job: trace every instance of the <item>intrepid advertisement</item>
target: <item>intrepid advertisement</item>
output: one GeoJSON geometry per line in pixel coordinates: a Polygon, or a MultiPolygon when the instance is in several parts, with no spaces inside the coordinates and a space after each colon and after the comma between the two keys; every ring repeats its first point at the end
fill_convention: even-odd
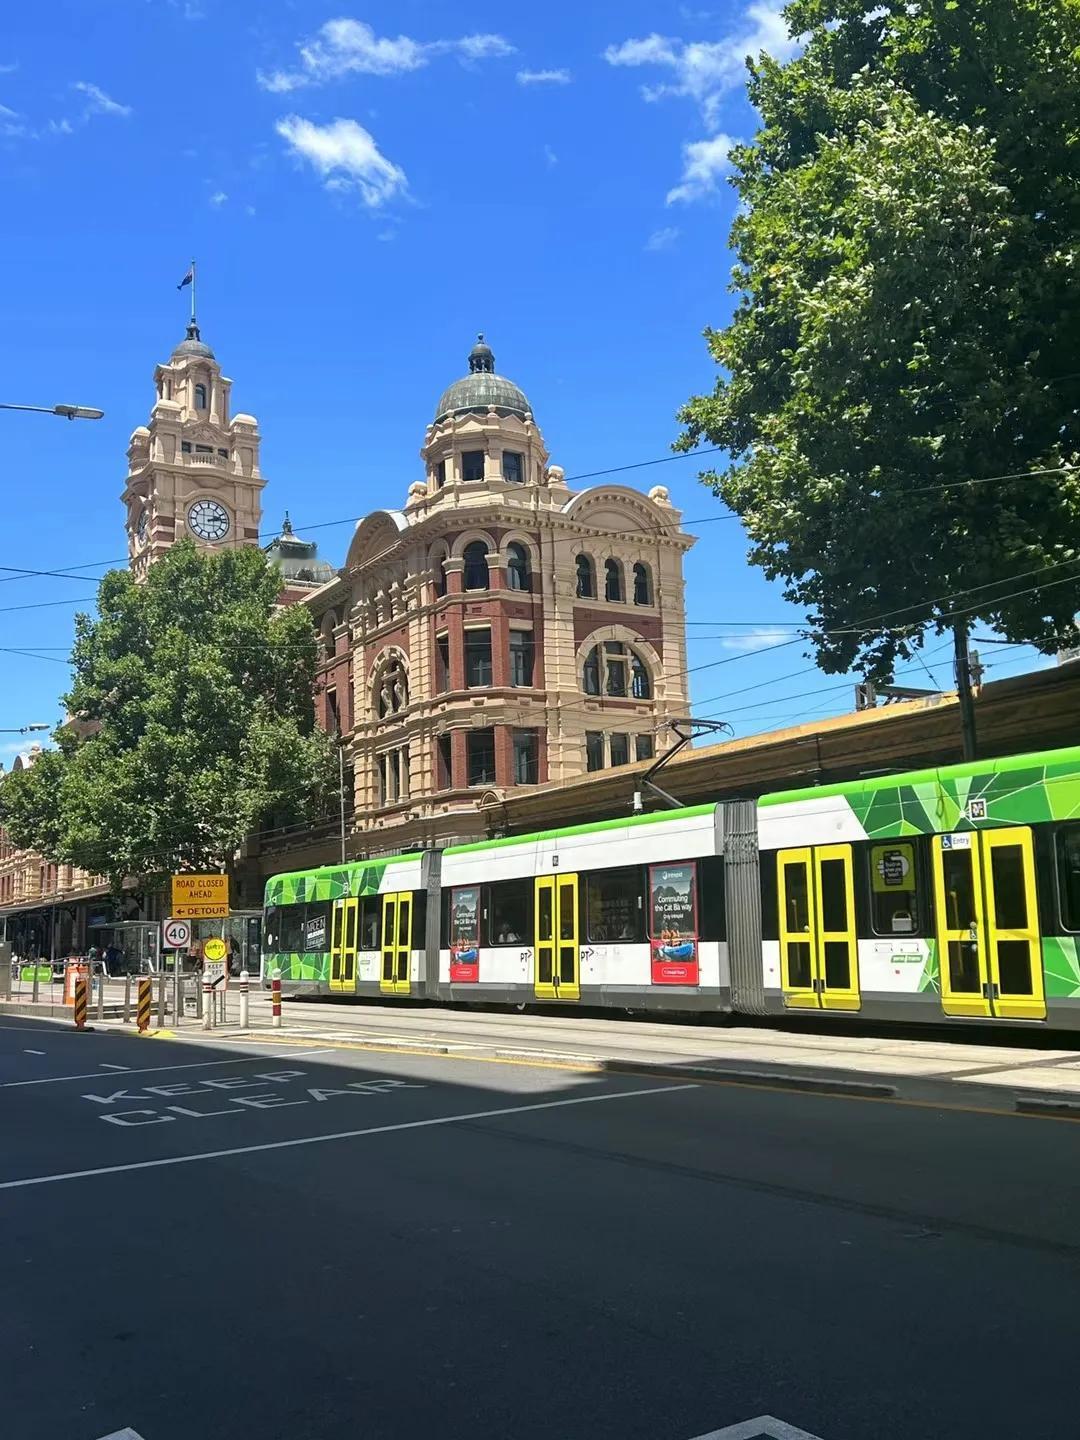
{"type": "Polygon", "coordinates": [[[699,984],[696,864],[690,863],[649,867],[649,912],[652,983],[691,986],[699,984]]]}
{"type": "Polygon", "coordinates": [[[450,983],[476,983],[479,979],[479,887],[474,887],[452,889],[450,898],[450,983]]]}

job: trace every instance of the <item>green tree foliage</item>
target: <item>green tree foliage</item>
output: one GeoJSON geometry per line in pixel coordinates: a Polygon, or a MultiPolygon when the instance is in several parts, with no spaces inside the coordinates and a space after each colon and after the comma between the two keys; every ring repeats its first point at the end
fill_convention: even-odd
{"type": "Polygon", "coordinates": [[[832,673],[855,667],[880,680],[920,644],[928,623],[940,630],[981,619],[1048,651],[1068,628],[1080,597],[1080,481],[1072,471],[1080,450],[1080,17],[1078,0],[889,0],[873,9],[863,0],[796,0],[786,10],[792,32],[807,36],[801,56],[783,67],[765,58],[751,69],[750,94],[763,122],[754,142],[733,151],[734,183],[742,202],[732,230],[738,305],[728,328],[706,332],[721,375],[712,394],[692,399],[682,413],[684,449],[706,440],[728,451],[728,467],[702,478],[741,516],[752,542],[750,557],[806,611],[819,665],[832,673]]]}
{"type": "Polygon", "coordinates": [[[154,883],[173,871],[229,868],[244,837],[268,825],[299,824],[325,814],[338,782],[333,742],[315,728],[312,695],[318,644],[307,608],[273,609],[281,581],[256,548],[207,553],[183,541],[152,567],[144,584],[136,584],[128,572],[111,571],[100,581],[97,617],[77,616],[72,688],[64,701],[74,721],[57,732],[57,750],[45,752],[31,769],[8,776],[0,788],[0,814],[16,842],[120,883],[127,876],[154,883]]]}

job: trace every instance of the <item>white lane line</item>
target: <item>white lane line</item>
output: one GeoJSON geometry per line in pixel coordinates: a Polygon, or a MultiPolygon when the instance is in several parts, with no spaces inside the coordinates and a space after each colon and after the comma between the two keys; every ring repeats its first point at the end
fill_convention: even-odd
{"type": "Polygon", "coordinates": [[[677,1085],[569,1098],[561,1100],[444,1116],[394,1124],[204,1152],[195,1153],[69,1172],[64,1172],[0,1182],[0,1191],[184,1164],[392,1133],[529,1113],[586,1104],[674,1093],[700,1088],[695,1082],[677,1085]]]}
{"type": "Polygon", "coordinates": [[[118,1071],[129,1071],[130,1067],[122,1065],[112,1064],[108,1062],[101,1062],[101,1067],[111,1070],[118,1071]]]}
{"type": "MultiPolygon", "coordinates": [[[[770,1416],[766,1415],[696,1437],[695,1440],[820,1440],[820,1438],[770,1416]]],[[[112,1440],[112,1436],[105,1439],[112,1440]]]]}
{"type": "Polygon", "coordinates": [[[43,1056],[47,1053],[40,1050],[32,1049],[25,1049],[23,1053],[39,1056],[43,1056]]]}
{"type": "MultiPolygon", "coordinates": [[[[231,1065],[277,1058],[286,1047],[275,1047],[269,1052],[257,1052],[233,1059],[195,1062],[183,1064],[129,1069],[126,1073],[132,1076],[147,1073],[231,1065]]],[[[76,1080],[101,1079],[100,1070],[96,1072],[0,1083],[0,1088],[15,1088],[76,1080]]],[[[303,1054],[310,1055],[332,1053],[332,1047],[318,1050],[304,1049],[303,1054]]]]}

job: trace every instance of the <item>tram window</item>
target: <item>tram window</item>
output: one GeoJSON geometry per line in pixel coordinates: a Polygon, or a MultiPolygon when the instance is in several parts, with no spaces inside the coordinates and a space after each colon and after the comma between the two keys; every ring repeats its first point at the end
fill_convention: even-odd
{"type": "Polygon", "coordinates": [[[916,933],[920,929],[919,908],[919,881],[914,844],[909,841],[871,845],[869,852],[869,865],[871,900],[871,927],[874,934],[884,936],[916,933]]]}
{"type": "Polygon", "coordinates": [[[553,938],[553,910],[552,903],[553,893],[551,888],[545,887],[539,891],[538,900],[538,940],[550,943],[553,938]]]}
{"type": "Polygon", "coordinates": [[[705,940],[723,940],[726,935],[724,861],[722,856],[708,856],[698,861],[698,887],[700,910],[701,938],[705,940]]]}
{"type": "Polygon", "coordinates": [[[847,887],[844,861],[838,858],[820,860],[821,908],[820,926],[823,931],[833,933],[847,930],[847,887]]]}
{"type": "Polygon", "coordinates": [[[366,897],[361,900],[358,948],[364,951],[376,950],[380,947],[381,897],[366,897]]]}
{"type": "Polygon", "coordinates": [[[424,950],[426,942],[427,891],[417,891],[412,896],[412,922],[411,949],[424,950]]]}
{"type": "Polygon", "coordinates": [[[304,904],[292,904],[278,907],[268,915],[268,937],[272,937],[274,953],[305,953],[305,924],[308,910],[325,907],[309,907],[304,904]]]}
{"type": "Polygon", "coordinates": [[[1058,890],[1063,927],[1070,931],[1080,931],[1080,823],[1060,827],[1056,836],[1058,890]]]}
{"type": "Polygon", "coordinates": [[[957,930],[969,928],[975,919],[975,910],[971,854],[969,850],[943,850],[941,854],[946,908],[946,923],[949,929],[957,930]]]}
{"type": "Polygon", "coordinates": [[[493,945],[532,944],[534,884],[531,878],[501,882],[490,887],[488,942],[493,945]]]}
{"type": "Polygon", "coordinates": [[[761,917],[762,937],[763,941],[775,941],[779,939],[778,922],[777,883],[776,858],[774,854],[766,852],[760,856],[761,917]]]}
{"type": "Polygon", "coordinates": [[[800,862],[784,866],[784,897],[787,931],[792,934],[809,933],[810,927],[809,917],[808,862],[800,862]]]}
{"type": "Polygon", "coordinates": [[[643,892],[642,873],[637,867],[597,872],[587,878],[588,939],[595,942],[639,941],[644,938],[643,892]]]}
{"type": "Polygon", "coordinates": [[[991,850],[991,866],[993,886],[995,923],[998,929],[1010,929],[1023,930],[1028,926],[1028,905],[1023,863],[1023,854],[1020,845],[994,845],[991,850]]]}

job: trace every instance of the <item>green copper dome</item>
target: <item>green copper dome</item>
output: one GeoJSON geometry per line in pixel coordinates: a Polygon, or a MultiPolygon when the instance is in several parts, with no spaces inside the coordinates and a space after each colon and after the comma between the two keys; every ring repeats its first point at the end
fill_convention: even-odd
{"type": "Polygon", "coordinates": [[[214,359],[214,352],[201,338],[199,328],[193,316],[187,327],[186,338],[173,350],[173,358],[187,355],[198,356],[203,358],[214,359]]]}
{"type": "Polygon", "coordinates": [[[515,414],[522,418],[532,409],[524,393],[509,380],[495,373],[493,353],[481,334],[468,359],[470,373],[452,384],[443,394],[437,407],[435,418],[436,423],[455,414],[475,412],[483,413],[493,406],[499,414],[515,414]]]}

